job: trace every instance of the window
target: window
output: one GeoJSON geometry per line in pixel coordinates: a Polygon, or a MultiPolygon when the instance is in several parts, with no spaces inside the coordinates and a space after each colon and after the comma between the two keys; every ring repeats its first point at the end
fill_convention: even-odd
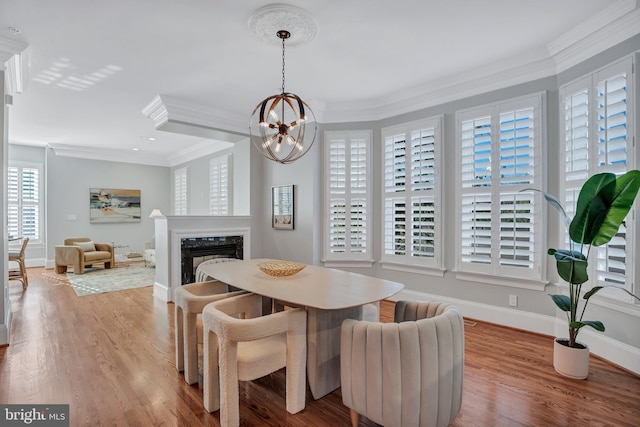
{"type": "Polygon", "coordinates": [[[188,191],[187,168],[183,167],[174,171],[174,215],[188,215],[188,191]]]}
{"type": "Polygon", "coordinates": [[[230,181],[232,160],[231,153],[211,159],[209,167],[209,215],[231,215],[231,192],[230,181]]]}
{"type": "Polygon", "coordinates": [[[324,132],[325,194],[325,238],[324,261],[326,265],[339,262],[364,263],[371,265],[372,261],[371,246],[371,220],[370,216],[371,202],[370,196],[371,188],[371,149],[372,131],[352,131],[348,132],[324,132]]]}
{"type": "MultiPolygon", "coordinates": [[[[565,207],[569,216],[573,217],[578,196],[583,183],[592,175],[602,172],[609,172],[619,175],[635,168],[633,153],[633,118],[632,59],[628,58],[581,79],[564,86],[560,89],[562,105],[561,112],[563,154],[566,166],[561,173],[562,191],[565,207]]],[[[602,247],[594,247],[590,255],[588,272],[590,279],[587,285],[613,285],[623,287],[633,292],[633,251],[634,221],[626,220],[620,228],[619,232],[610,243],[602,247]]],[[[632,302],[632,298],[623,292],[604,288],[599,294],[632,302]]],[[[565,245],[569,243],[568,233],[565,233],[565,245]]]]}
{"type": "Polygon", "coordinates": [[[31,243],[42,243],[41,204],[41,187],[40,178],[42,169],[42,165],[38,164],[18,163],[12,163],[8,169],[8,189],[7,193],[8,209],[8,234],[14,236],[28,237],[31,243]]]}
{"type": "Polygon", "coordinates": [[[460,278],[464,278],[464,273],[491,275],[494,283],[538,288],[542,279],[542,257],[545,253],[542,243],[543,233],[541,215],[544,207],[539,193],[531,191],[520,192],[531,188],[542,190],[542,131],[542,94],[473,109],[456,114],[457,131],[458,194],[457,201],[457,268],[460,278]],[[520,280],[501,280],[501,276],[520,280]]]}
{"type": "Polygon", "coordinates": [[[384,268],[389,268],[443,275],[442,263],[441,210],[441,166],[442,116],[430,119],[418,121],[382,129],[383,155],[383,239],[382,260],[384,268]]]}

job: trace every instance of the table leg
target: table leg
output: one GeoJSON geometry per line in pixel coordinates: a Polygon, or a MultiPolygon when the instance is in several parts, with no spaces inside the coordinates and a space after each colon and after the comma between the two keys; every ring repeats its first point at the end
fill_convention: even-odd
{"type": "Polygon", "coordinates": [[[307,369],[309,385],[314,399],[319,399],[336,389],[340,386],[340,343],[341,325],[344,319],[350,318],[357,319],[362,319],[362,307],[361,306],[337,310],[324,310],[307,307],[307,369]]]}

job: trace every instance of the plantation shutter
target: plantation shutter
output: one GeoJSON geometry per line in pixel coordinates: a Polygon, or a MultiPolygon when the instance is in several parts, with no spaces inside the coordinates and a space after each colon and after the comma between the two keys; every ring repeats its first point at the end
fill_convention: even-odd
{"type": "Polygon", "coordinates": [[[371,261],[371,241],[369,212],[370,200],[370,155],[371,131],[354,131],[352,132],[325,132],[325,148],[326,180],[325,189],[327,197],[327,205],[325,261],[371,261]]]}
{"type": "Polygon", "coordinates": [[[528,108],[500,114],[500,184],[501,188],[500,201],[500,253],[499,257],[501,265],[506,265],[533,269],[536,255],[535,250],[536,233],[534,196],[533,192],[519,192],[535,184],[534,168],[537,160],[534,149],[534,108],[528,108]]]}
{"type": "Polygon", "coordinates": [[[347,251],[347,240],[346,236],[347,230],[346,199],[346,139],[339,139],[329,141],[329,216],[329,253],[333,254],[344,253],[347,251]]]}
{"type": "Polygon", "coordinates": [[[11,236],[21,236],[20,205],[19,206],[20,197],[20,192],[19,167],[8,167],[8,187],[7,191],[8,207],[8,213],[7,217],[8,225],[8,234],[11,236]]]}
{"type": "Polygon", "coordinates": [[[540,219],[540,195],[532,191],[524,191],[532,188],[541,190],[541,136],[540,127],[541,95],[489,106],[481,107],[458,114],[460,182],[458,246],[459,250],[458,269],[463,271],[535,280],[542,280],[540,253],[542,246],[540,219]]]}
{"type": "Polygon", "coordinates": [[[441,269],[441,263],[439,235],[440,231],[439,196],[439,170],[437,166],[440,141],[441,117],[410,123],[383,129],[383,160],[384,164],[383,189],[384,193],[383,234],[384,238],[382,260],[383,262],[441,269]]]}
{"type": "Polygon", "coordinates": [[[491,244],[492,236],[491,229],[492,207],[491,190],[492,135],[490,115],[462,121],[461,139],[462,205],[461,218],[461,249],[462,261],[468,263],[491,264],[491,244]]]}
{"type": "Polygon", "coordinates": [[[405,197],[395,197],[394,193],[404,193],[406,188],[406,142],[405,133],[385,137],[384,145],[385,177],[385,190],[384,227],[384,255],[395,255],[402,256],[406,255],[406,201],[405,197]]]}
{"type": "Polygon", "coordinates": [[[187,167],[181,168],[175,171],[174,176],[174,215],[187,215],[188,211],[187,206],[188,208],[187,190],[188,192],[187,171],[187,167]]]}
{"type": "Polygon", "coordinates": [[[209,193],[209,211],[210,215],[230,215],[230,181],[231,155],[225,155],[210,160],[209,193]]]}
{"type": "MultiPolygon", "coordinates": [[[[620,175],[634,168],[631,129],[633,129],[634,105],[632,85],[632,58],[627,58],[586,77],[561,87],[561,94],[564,105],[564,152],[567,165],[563,182],[564,203],[568,214],[571,218],[575,215],[575,208],[580,190],[585,181],[592,175],[603,172],[608,172],[620,175]]],[[[590,255],[587,286],[606,285],[615,285],[633,292],[634,262],[632,238],[635,234],[635,222],[628,219],[621,226],[618,233],[607,245],[593,248],[590,255]]],[[[598,294],[631,302],[633,298],[617,290],[604,289],[598,294]]],[[[567,231],[564,241],[568,245],[569,239],[567,231]]]]}
{"type": "Polygon", "coordinates": [[[414,130],[411,135],[411,187],[413,195],[411,199],[411,255],[417,257],[435,257],[436,212],[434,191],[436,179],[435,154],[435,128],[414,130]]]}
{"type": "Polygon", "coordinates": [[[40,238],[40,230],[41,226],[40,221],[40,169],[37,167],[15,166],[8,167],[7,186],[7,216],[8,234],[14,236],[28,237],[33,242],[38,242],[40,238]]]}
{"type": "Polygon", "coordinates": [[[368,168],[369,145],[367,140],[360,138],[352,138],[350,147],[351,151],[350,156],[350,174],[351,196],[349,230],[349,247],[352,253],[366,253],[369,251],[367,226],[368,218],[367,212],[368,208],[367,194],[370,190],[368,183],[368,177],[370,172],[368,168]]]}
{"type": "MultiPolygon", "coordinates": [[[[597,167],[595,173],[606,171],[619,175],[624,174],[628,169],[628,160],[627,156],[629,148],[628,126],[627,73],[624,72],[596,82],[596,96],[595,103],[596,107],[597,167]]],[[[598,282],[608,285],[612,284],[624,287],[626,283],[627,265],[627,230],[626,223],[623,223],[616,235],[609,244],[597,248],[595,268],[598,282]]]]}

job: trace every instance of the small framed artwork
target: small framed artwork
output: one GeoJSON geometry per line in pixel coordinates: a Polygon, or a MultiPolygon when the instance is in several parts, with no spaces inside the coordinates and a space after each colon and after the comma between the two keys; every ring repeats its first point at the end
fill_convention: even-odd
{"type": "Polygon", "coordinates": [[[117,189],[101,188],[90,188],[90,223],[108,223],[131,222],[141,222],[141,206],[140,202],[141,194],[140,190],[117,189]]]}
{"type": "Polygon", "coordinates": [[[272,227],[275,229],[290,230],[294,229],[294,185],[288,185],[286,186],[280,186],[272,187],[272,227]]]}

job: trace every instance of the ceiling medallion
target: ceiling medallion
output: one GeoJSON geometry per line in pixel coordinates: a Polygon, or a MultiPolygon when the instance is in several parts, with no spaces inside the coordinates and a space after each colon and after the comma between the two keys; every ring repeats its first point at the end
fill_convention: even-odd
{"type": "Polygon", "coordinates": [[[312,41],[317,35],[317,23],[307,11],[299,7],[286,4],[271,4],[258,9],[251,17],[248,23],[250,31],[261,40],[270,44],[278,43],[280,41],[273,36],[279,31],[285,29],[290,32],[290,37],[287,41],[288,46],[306,44],[312,41]]]}

